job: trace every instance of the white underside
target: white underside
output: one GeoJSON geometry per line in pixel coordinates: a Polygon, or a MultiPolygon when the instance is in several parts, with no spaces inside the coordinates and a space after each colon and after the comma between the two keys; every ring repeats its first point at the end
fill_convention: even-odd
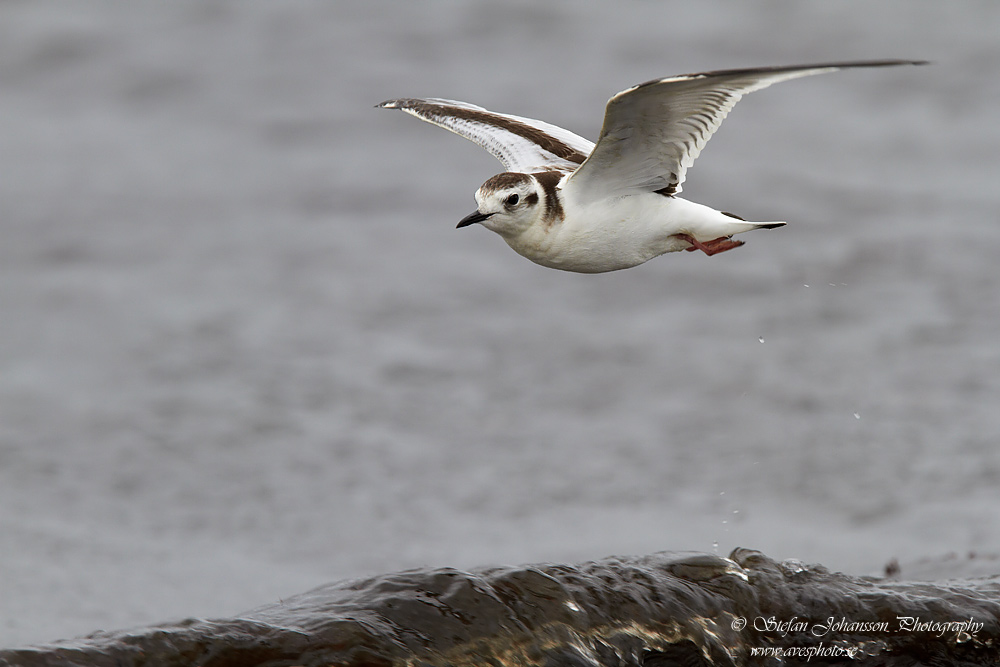
{"type": "Polygon", "coordinates": [[[516,252],[543,266],[575,272],[596,273],[630,268],[663,254],[688,249],[691,244],[675,235],[683,233],[703,242],[729,236],[754,229],[765,223],[745,222],[726,215],[709,207],[679,198],[650,193],[604,200],[583,206],[574,206],[572,202],[564,202],[565,220],[551,225],[535,224],[518,236],[505,239],[516,252]]]}

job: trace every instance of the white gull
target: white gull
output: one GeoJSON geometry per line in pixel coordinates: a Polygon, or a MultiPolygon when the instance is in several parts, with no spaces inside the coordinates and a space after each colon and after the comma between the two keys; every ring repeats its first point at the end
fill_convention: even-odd
{"type": "Polygon", "coordinates": [[[538,120],[492,112],[472,104],[442,99],[393,99],[377,107],[398,109],[470,139],[499,159],[507,171],[490,178],[476,191],[477,211],[461,220],[458,227],[479,223],[500,235],[519,254],[545,267],[593,274],[629,268],[668,252],[700,250],[710,256],[744,244],[731,238],[736,233],[783,226],[786,222],[753,222],[677,197],[688,170],[735,104],[746,94],[782,81],[849,68],[926,64],[923,60],[880,60],[716,71],[676,76],[638,84],[611,97],[597,145],[569,131],[538,120]]]}

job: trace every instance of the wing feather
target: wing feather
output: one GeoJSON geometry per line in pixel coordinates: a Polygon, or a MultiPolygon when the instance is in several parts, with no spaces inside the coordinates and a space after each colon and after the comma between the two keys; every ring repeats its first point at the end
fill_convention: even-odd
{"type": "Polygon", "coordinates": [[[588,200],[652,191],[671,196],[679,192],[687,171],[737,102],[745,95],[782,81],[855,67],[875,67],[925,63],[924,61],[880,60],[779,67],[727,70],[677,76],[643,83],[616,94],[607,104],[604,122],[597,145],[564,186],[568,196],[588,200]]]}
{"type": "Polygon", "coordinates": [[[569,131],[547,123],[522,117],[492,112],[475,105],[451,100],[406,98],[386,101],[376,107],[398,109],[421,119],[449,130],[476,143],[500,160],[508,171],[527,172],[555,169],[573,171],[583,163],[594,147],[593,143],[569,131]]]}

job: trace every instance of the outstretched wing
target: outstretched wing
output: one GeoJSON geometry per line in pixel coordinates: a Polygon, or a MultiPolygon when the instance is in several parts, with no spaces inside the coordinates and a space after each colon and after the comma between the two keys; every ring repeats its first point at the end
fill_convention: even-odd
{"type": "Polygon", "coordinates": [[[495,113],[471,104],[443,99],[408,99],[391,100],[378,104],[377,108],[399,109],[426,121],[447,129],[476,143],[500,160],[508,171],[523,172],[557,169],[572,171],[579,167],[594,148],[593,143],[569,131],[541,121],[510,115],[495,113]]]}
{"type": "Polygon", "coordinates": [[[733,107],[744,95],[782,81],[855,67],[875,67],[925,63],[921,61],[879,60],[765,68],[727,70],[677,76],[643,83],[616,94],[608,102],[600,137],[594,150],[563,187],[568,195],[583,201],[613,196],[653,191],[668,195],[679,193],[687,171],[733,107]]]}

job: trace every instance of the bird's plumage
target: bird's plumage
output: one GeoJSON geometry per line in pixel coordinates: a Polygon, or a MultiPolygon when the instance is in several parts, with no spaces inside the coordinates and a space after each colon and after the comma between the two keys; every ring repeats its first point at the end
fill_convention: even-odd
{"type": "Polygon", "coordinates": [[[737,102],[745,95],[783,81],[855,67],[869,67],[908,64],[912,61],[886,60],[849,63],[729,70],[676,76],[643,83],[614,95],[607,104],[604,122],[597,145],[582,166],[574,173],[567,186],[578,191],[580,197],[603,197],[653,191],[668,195],[679,193],[687,171],[737,102]]]}
{"type": "Polygon", "coordinates": [[[736,103],[746,94],[779,82],[849,68],[925,64],[921,61],[876,60],[779,67],[725,70],[675,76],[639,84],[614,95],[607,104],[603,126],[596,145],[574,133],[543,121],[492,112],[478,106],[450,100],[405,98],[386,101],[377,107],[398,109],[470,139],[498,158],[509,172],[487,181],[476,194],[479,209],[459,226],[479,222],[500,234],[517,252],[545,266],[575,271],[596,272],[631,267],[665,252],[700,249],[711,255],[742,244],[728,239],[732,234],[759,228],[772,228],[785,223],[753,223],[677,198],[690,167],[736,103]]]}
{"type": "Polygon", "coordinates": [[[412,99],[391,100],[381,103],[378,108],[398,109],[421,119],[447,129],[476,143],[496,157],[509,172],[530,172],[556,168],[574,170],[583,163],[594,147],[593,143],[565,129],[537,120],[489,111],[479,106],[457,101],[436,98],[412,99]]]}

